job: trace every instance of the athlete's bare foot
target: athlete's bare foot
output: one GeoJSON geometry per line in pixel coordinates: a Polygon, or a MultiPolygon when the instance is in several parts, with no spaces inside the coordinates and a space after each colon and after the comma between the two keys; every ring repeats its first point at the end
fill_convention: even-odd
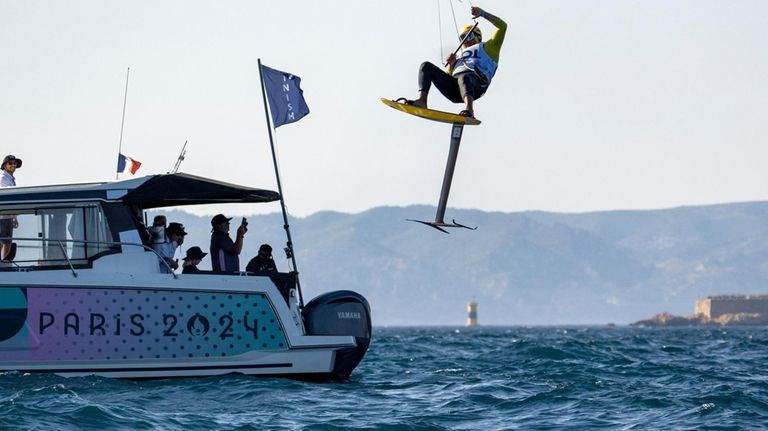
{"type": "Polygon", "coordinates": [[[415,106],[421,108],[427,108],[427,93],[422,91],[419,92],[419,97],[413,100],[413,106],[415,106]]]}

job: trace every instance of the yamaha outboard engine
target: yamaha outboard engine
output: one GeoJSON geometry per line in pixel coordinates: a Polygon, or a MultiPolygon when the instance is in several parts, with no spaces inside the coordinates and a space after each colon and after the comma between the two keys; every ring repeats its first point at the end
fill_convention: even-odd
{"type": "Polygon", "coordinates": [[[336,358],[333,371],[333,375],[336,379],[343,380],[348,378],[352,371],[359,363],[365,354],[370,343],[372,333],[371,328],[370,306],[364,296],[352,291],[335,291],[320,295],[305,305],[303,312],[306,331],[308,335],[343,335],[354,336],[357,344],[354,348],[341,349],[336,352],[336,358]]]}

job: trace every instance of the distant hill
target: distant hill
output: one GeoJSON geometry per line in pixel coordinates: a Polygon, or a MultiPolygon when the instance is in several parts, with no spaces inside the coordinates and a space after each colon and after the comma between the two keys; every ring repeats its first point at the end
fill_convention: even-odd
{"type": "MultiPolygon", "coordinates": [[[[466,303],[474,297],[478,303],[480,324],[519,325],[630,323],[664,311],[685,315],[693,312],[695,300],[708,295],[734,293],[766,293],[768,288],[768,201],[642,211],[617,211],[570,214],[539,212],[505,213],[449,209],[448,217],[479,228],[475,231],[454,229],[449,236],[405,218],[431,219],[436,209],[428,206],[380,207],[357,214],[323,212],[290,221],[306,301],[325,291],[343,289],[358,291],[370,300],[376,325],[397,325],[462,324],[466,318],[466,303]]],[[[251,216],[241,268],[264,241],[274,246],[279,268],[288,268],[281,249],[285,243],[280,214],[251,216]]],[[[179,212],[166,212],[170,221],[182,221],[190,233],[183,247],[198,245],[208,251],[210,219],[179,212]]],[[[202,267],[211,265],[207,257],[202,267]]]]}

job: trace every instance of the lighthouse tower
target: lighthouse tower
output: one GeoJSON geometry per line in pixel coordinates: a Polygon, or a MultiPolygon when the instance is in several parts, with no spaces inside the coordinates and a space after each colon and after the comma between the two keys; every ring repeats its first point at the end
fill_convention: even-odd
{"type": "Polygon", "coordinates": [[[478,325],[477,312],[477,308],[478,304],[474,299],[467,304],[467,308],[468,314],[466,326],[469,327],[475,327],[478,325]]]}

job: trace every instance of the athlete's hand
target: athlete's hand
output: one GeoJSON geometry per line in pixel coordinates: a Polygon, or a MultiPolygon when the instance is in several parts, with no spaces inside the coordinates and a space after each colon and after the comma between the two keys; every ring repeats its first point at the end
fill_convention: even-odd
{"type": "Polygon", "coordinates": [[[456,55],[455,53],[451,53],[446,60],[446,63],[444,63],[448,66],[453,67],[456,61],[456,55]]]}
{"type": "Polygon", "coordinates": [[[484,15],[484,10],[479,7],[472,6],[471,9],[472,18],[475,19],[479,17],[484,15]]]}

